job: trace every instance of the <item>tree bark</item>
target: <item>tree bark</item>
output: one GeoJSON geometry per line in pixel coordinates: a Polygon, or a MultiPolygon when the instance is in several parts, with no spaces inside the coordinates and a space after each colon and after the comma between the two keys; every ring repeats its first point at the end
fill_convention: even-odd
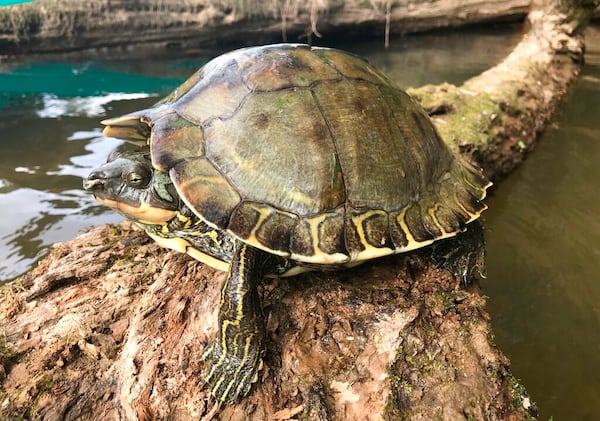
{"type": "MultiPolygon", "coordinates": [[[[3,323],[0,344],[1,413],[5,419],[185,420],[192,419],[252,420],[321,419],[343,420],[416,419],[527,419],[535,415],[534,405],[510,373],[508,360],[494,347],[484,300],[475,287],[464,288],[449,271],[434,266],[429,250],[383,258],[350,270],[334,273],[310,273],[293,278],[265,281],[261,287],[268,331],[268,348],[263,373],[249,396],[236,404],[220,408],[214,405],[200,380],[202,351],[215,335],[219,291],[225,275],[183,255],[160,249],[143,234],[127,224],[99,227],[71,241],[59,245],[29,274],[2,289],[0,316],[3,323]]],[[[508,173],[532,147],[577,75],[584,56],[581,32],[598,1],[546,2],[538,1],[529,14],[530,29],[522,41],[502,63],[460,86],[428,86],[412,92],[422,100],[444,137],[455,148],[484,164],[488,175],[496,179],[508,173]]]]}
{"type": "Polygon", "coordinates": [[[127,0],[103,0],[91,2],[76,0],[39,0],[32,3],[0,8],[0,54],[15,54],[75,51],[84,49],[123,48],[130,54],[157,47],[182,52],[243,40],[250,44],[274,42],[307,42],[313,37],[323,36],[329,39],[339,37],[347,39],[350,33],[357,35],[357,28],[365,36],[380,36],[383,44],[385,28],[390,28],[394,35],[437,28],[494,21],[523,19],[531,0],[466,0],[459,3],[452,0],[413,1],[403,0],[284,0],[262,1],[232,0],[225,1],[213,0],[148,0],[135,2],[127,0]]]}

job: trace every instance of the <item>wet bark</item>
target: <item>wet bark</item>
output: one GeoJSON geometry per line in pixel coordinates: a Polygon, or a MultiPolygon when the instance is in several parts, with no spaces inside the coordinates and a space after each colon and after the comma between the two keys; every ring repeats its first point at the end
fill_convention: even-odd
{"type": "Polygon", "coordinates": [[[321,36],[328,41],[335,37],[364,36],[380,36],[383,42],[387,27],[393,37],[400,34],[438,28],[485,22],[522,19],[526,14],[530,0],[467,0],[460,2],[448,0],[416,1],[400,0],[284,0],[262,1],[232,0],[225,1],[211,0],[146,0],[142,1],[108,0],[85,2],[78,0],[39,0],[33,3],[0,8],[0,54],[13,54],[75,51],[85,49],[122,48],[130,54],[156,48],[182,52],[220,45],[233,41],[239,46],[240,40],[250,44],[277,42],[306,42],[321,36]]]}
{"type": "MultiPolygon", "coordinates": [[[[508,359],[494,346],[484,299],[474,286],[466,288],[446,269],[436,268],[428,249],[383,259],[338,273],[311,273],[289,279],[265,281],[261,288],[268,330],[268,347],[264,370],[249,396],[235,405],[217,408],[200,380],[202,350],[216,333],[216,311],[224,275],[179,253],[161,250],[143,234],[126,223],[116,226],[101,226],[71,241],[57,245],[33,272],[3,289],[0,299],[0,316],[3,323],[0,341],[0,411],[4,418],[138,420],[237,419],[241,420],[330,419],[336,420],[393,419],[528,419],[535,410],[524,389],[511,376],[508,359]]],[[[531,148],[578,74],[583,56],[582,29],[597,3],[580,1],[569,10],[567,2],[546,3],[540,0],[529,15],[531,29],[506,61],[458,87],[448,85],[424,87],[413,91],[428,109],[446,140],[460,151],[484,164],[489,176],[498,179],[509,172],[531,148]]]]}

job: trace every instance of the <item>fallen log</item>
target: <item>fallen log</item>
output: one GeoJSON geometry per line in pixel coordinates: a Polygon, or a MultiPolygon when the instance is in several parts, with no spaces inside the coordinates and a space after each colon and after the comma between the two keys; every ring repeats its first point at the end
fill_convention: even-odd
{"type": "MultiPolygon", "coordinates": [[[[535,415],[535,407],[510,372],[509,362],[494,345],[483,298],[474,285],[465,289],[452,273],[435,266],[429,250],[389,257],[339,273],[311,273],[292,278],[265,281],[261,288],[268,330],[267,353],[260,380],[247,398],[227,407],[216,407],[200,379],[202,351],[215,335],[219,291],[225,275],[176,252],[162,250],[129,224],[99,227],[71,241],[59,244],[31,273],[3,288],[0,303],[3,336],[0,345],[1,414],[3,418],[140,420],[161,419],[350,419],[527,419],[535,415]]],[[[582,31],[597,2],[538,1],[528,16],[532,27],[510,56],[497,66],[458,87],[447,85],[412,90],[432,115],[445,140],[484,165],[488,176],[497,179],[505,175],[530,151],[578,73],[583,57],[582,31]]]]}
{"type": "Polygon", "coordinates": [[[336,38],[348,39],[349,34],[360,32],[363,36],[378,36],[382,40],[403,34],[433,29],[496,21],[514,21],[523,19],[527,12],[530,0],[466,0],[459,3],[449,0],[441,0],[417,2],[402,0],[351,0],[347,1],[331,0],[281,0],[264,2],[201,0],[149,0],[134,2],[123,0],[102,0],[87,4],[77,0],[39,0],[35,2],[0,8],[0,54],[21,54],[77,51],[91,49],[124,49],[128,54],[145,53],[146,49],[176,51],[195,50],[234,42],[239,45],[240,41],[252,44],[275,42],[306,42],[322,35],[328,42],[336,38]]]}

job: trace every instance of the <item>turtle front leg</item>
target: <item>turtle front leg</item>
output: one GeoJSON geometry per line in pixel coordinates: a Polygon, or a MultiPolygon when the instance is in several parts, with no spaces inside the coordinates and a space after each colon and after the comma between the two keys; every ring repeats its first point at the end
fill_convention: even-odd
{"type": "Polygon", "coordinates": [[[211,393],[219,402],[232,403],[247,395],[253,383],[257,381],[259,372],[263,364],[262,360],[265,350],[265,324],[257,288],[261,275],[260,251],[237,240],[227,279],[222,289],[219,313],[219,330],[213,343],[208,346],[202,357],[205,363],[203,375],[204,379],[211,389],[211,393]]]}

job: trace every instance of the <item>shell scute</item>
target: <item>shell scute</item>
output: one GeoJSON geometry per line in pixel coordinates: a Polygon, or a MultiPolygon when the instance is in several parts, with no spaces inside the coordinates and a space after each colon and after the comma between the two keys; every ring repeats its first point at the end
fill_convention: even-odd
{"type": "Polygon", "coordinates": [[[320,57],[328,63],[344,76],[350,79],[357,79],[367,81],[376,84],[395,86],[395,83],[384,74],[372,66],[363,58],[350,53],[344,52],[339,50],[324,48],[313,48],[314,54],[320,57]]]}
{"type": "Polygon", "coordinates": [[[226,228],[236,233],[244,240],[250,243],[260,244],[264,247],[269,247],[274,253],[286,256],[290,256],[290,238],[295,228],[299,221],[297,215],[279,210],[263,203],[258,203],[245,201],[234,210],[232,215],[226,228]]]}
{"type": "Polygon", "coordinates": [[[391,119],[390,111],[376,86],[366,82],[345,80],[339,83],[322,83],[312,89],[334,138],[340,163],[344,176],[348,200],[353,207],[366,209],[379,208],[390,210],[399,208],[416,194],[422,183],[416,174],[418,170],[415,164],[415,149],[410,138],[405,139],[398,127],[391,119]]]}
{"type": "Polygon", "coordinates": [[[162,171],[167,172],[180,162],[196,158],[204,155],[204,144],[203,140],[204,136],[202,127],[192,123],[188,120],[182,119],[175,113],[169,113],[153,121],[153,128],[150,138],[150,147],[152,159],[155,167],[162,171]]]}
{"type": "Polygon", "coordinates": [[[350,254],[347,248],[346,239],[344,233],[345,219],[345,208],[342,206],[331,211],[318,214],[300,219],[292,234],[290,249],[292,258],[303,261],[313,263],[333,263],[337,264],[347,262],[351,260],[350,254]]]}
{"type": "Polygon", "coordinates": [[[186,119],[198,125],[203,125],[215,118],[225,119],[233,116],[246,96],[250,93],[250,89],[243,83],[237,63],[235,59],[226,55],[225,59],[220,59],[218,65],[209,63],[204,69],[198,82],[176,101],[173,106],[177,113],[186,119]]]}
{"type": "Polygon", "coordinates": [[[267,203],[276,208],[293,212],[301,216],[319,213],[336,207],[345,202],[344,190],[339,188],[342,177],[331,136],[326,123],[316,106],[309,90],[257,93],[248,98],[232,120],[214,120],[205,130],[206,155],[231,182],[243,196],[254,202],[267,203]]]}
{"type": "Polygon", "coordinates": [[[182,161],[172,168],[169,173],[181,197],[190,208],[210,224],[222,229],[226,228],[233,211],[241,201],[241,197],[224,176],[204,157],[182,161]]]}
{"type": "Polygon", "coordinates": [[[293,45],[288,48],[266,48],[257,53],[252,50],[240,55],[237,60],[240,68],[240,73],[245,83],[252,91],[267,92],[296,87],[307,87],[318,81],[329,80],[339,80],[343,77],[334,68],[312,52],[307,46],[297,46],[293,45]]]}
{"type": "Polygon", "coordinates": [[[410,234],[416,243],[424,243],[429,242],[434,239],[434,236],[427,228],[424,221],[423,214],[422,207],[418,202],[414,202],[408,206],[404,214],[404,220],[410,234]]]}

